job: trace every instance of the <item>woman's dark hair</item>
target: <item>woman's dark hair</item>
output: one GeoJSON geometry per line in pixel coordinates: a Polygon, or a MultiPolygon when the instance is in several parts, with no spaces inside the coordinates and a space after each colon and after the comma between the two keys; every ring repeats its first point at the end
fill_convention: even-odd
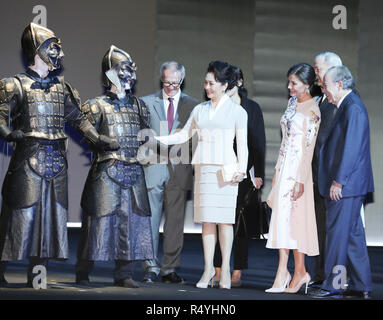
{"type": "Polygon", "coordinates": [[[238,88],[238,93],[242,101],[247,98],[248,94],[247,90],[244,86],[244,79],[242,70],[238,67],[233,65],[231,66],[232,70],[232,81],[234,84],[233,88],[235,85],[239,87],[238,88]],[[241,79],[242,83],[241,86],[239,86],[238,85],[238,83],[241,79]]]}
{"type": "Polygon", "coordinates": [[[314,69],[312,66],[306,63],[299,63],[294,65],[289,69],[287,73],[287,77],[291,76],[289,75],[294,75],[298,77],[303,83],[309,85],[309,90],[311,95],[314,96],[317,91],[315,86],[316,76],[314,69]]]}
{"type": "Polygon", "coordinates": [[[210,62],[207,69],[207,73],[213,73],[214,75],[215,80],[223,85],[227,83],[228,85],[227,89],[224,91],[226,92],[232,89],[236,84],[233,80],[233,70],[232,66],[225,62],[219,61],[214,61],[210,62]]]}

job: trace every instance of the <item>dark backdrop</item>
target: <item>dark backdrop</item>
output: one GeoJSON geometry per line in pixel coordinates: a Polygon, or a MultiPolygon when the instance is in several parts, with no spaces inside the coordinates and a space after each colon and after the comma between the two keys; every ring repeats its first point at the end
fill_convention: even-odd
{"type": "MultiPolygon", "coordinates": [[[[65,79],[79,90],[83,101],[101,94],[100,73],[101,58],[112,43],[130,53],[138,66],[136,94],[140,96],[159,90],[158,74],[159,66],[166,60],[177,60],[186,66],[185,92],[203,100],[203,80],[208,62],[219,59],[241,66],[245,75],[245,82],[251,97],[260,103],[265,119],[267,142],[266,186],[263,191],[263,199],[267,196],[280,142],[279,120],[286,106],[286,85],[285,73],[292,64],[299,62],[313,63],[314,56],[322,50],[337,51],[356,79],[357,88],[366,104],[370,116],[372,157],[376,189],[374,202],[366,207],[366,227],[368,244],[383,244],[383,236],[380,231],[383,227],[383,198],[383,150],[381,141],[383,137],[383,111],[381,107],[379,91],[383,87],[381,59],[383,46],[382,36],[383,24],[380,14],[383,10],[383,2],[378,0],[238,0],[112,0],[103,2],[86,0],[52,1],[2,0],[0,15],[0,78],[7,77],[23,71],[20,49],[20,37],[25,26],[40,14],[32,12],[35,6],[42,5],[47,9],[47,24],[62,40],[65,56],[65,79]],[[343,5],[347,10],[347,30],[335,30],[332,23],[335,16],[332,12],[334,5],[343,5]]],[[[69,198],[70,202],[69,217],[71,222],[80,222],[80,197],[89,167],[89,160],[76,134],[69,130],[69,198]]],[[[192,221],[192,203],[188,202],[186,231],[201,230],[192,221]]],[[[0,180],[7,166],[3,143],[1,147],[0,180]]]]}

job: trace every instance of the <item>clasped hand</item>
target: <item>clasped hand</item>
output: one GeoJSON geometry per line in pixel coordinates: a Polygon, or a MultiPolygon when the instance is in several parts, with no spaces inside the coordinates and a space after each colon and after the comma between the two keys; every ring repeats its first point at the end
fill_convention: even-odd
{"type": "Polygon", "coordinates": [[[256,185],[254,186],[256,189],[260,189],[263,184],[263,179],[259,177],[256,177],[254,178],[255,182],[256,185]]]}
{"type": "Polygon", "coordinates": [[[334,180],[330,188],[330,199],[334,201],[334,200],[337,201],[341,199],[342,197],[342,188],[343,186],[335,181],[334,180]]]}
{"type": "Polygon", "coordinates": [[[116,151],[120,149],[120,146],[117,140],[116,140],[104,135],[99,135],[99,137],[96,143],[96,147],[102,150],[103,151],[116,151]]]}
{"type": "Polygon", "coordinates": [[[239,183],[244,180],[245,174],[240,172],[236,172],[233,176],[233,177],[230,183],[232,184],[230,185],[235,185],[239,183]]]}
{"type": "Polygon", "coordinates": [[[23,131],[16,129],[6,136],[5,140],[8,142],[18,142],[24,139],[25,137],[25,135],[23,131]]]}
{"type": "Polygon", "coordinates": [[[304,184],[302,183],[296,182],[293,189],[292,189],[291,194],[291,198],[294,202],[295,201],[301,197],[304,192],[304,184]]]}

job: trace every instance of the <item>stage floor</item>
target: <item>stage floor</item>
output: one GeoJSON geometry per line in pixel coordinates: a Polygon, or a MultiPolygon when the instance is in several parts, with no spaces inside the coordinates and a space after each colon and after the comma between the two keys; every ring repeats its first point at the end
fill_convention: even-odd
{"type": "MultiPolygon", "coordinates": [[[[187,284],[181,285],[165,284],[158,282],[151,284],[141,283],[144,274],[140,262],[136,266],[134,278],[142,286],[137,289],[122,288],[113,286],[113,272],[114,264],[110,262],[97,262],[90,277],[92,287],[81,287],[75,284],[74,268],[76,260],[76,251],[79,235],[79,229],[69,229],[69,238],[70,258],[65,262],[50,261],[48,268],[48,288],[38,290],[30,288],[25,288],[27,267],[28,261],[10,262],[7,267],[6,278],[9,283],[7,287],[0,289],[0,299],[31,299],[35,300],[46,299],[92,300],[96,299],[109,300],[186,300],[190,301],[195,300],[201,301],[206,300],[318,300],[303,293],[299,294],[268,294],[263,291],[272,285],[278,262],[278,250],[265,249],[265,240],[251,240],[249,246],[249,269],[243,271],[243,287],[229,290],[221,290],[216,288],[200,289],[196,288],[195,284],[199,279],[203,271],[203,256],[201,234],[186,234],[182,256],[182,267],[178,270],[179,274],[187,280],[187,284]]],[[[369,247],[369,250],[374,288],[372,295],[373,300],[383,300],[383,247],[369,247]]],[[[314,259],[309,257],[306,259],[308,272],[314,273],[314,259]]],[[[291,252],[289,268],[293,273],[293,258],[291,252]]],[[[162,253],[162,242],[160,242],[160,256],[162,253]]]]}

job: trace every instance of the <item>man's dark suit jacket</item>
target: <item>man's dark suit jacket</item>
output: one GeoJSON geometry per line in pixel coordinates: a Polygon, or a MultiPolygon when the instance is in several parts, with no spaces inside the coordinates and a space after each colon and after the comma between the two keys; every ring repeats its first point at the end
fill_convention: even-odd
{"type": "Polygon", "coordinates": [[[329,133],[320,150],[319,169],[318,183],[320,192],[323,197],[329,198],[329,190],[334,180],[343,185],[342,194],[343,197],[352,197],[364,195],[374,191],[374,187],[372,169],[370,154],[370,136],[369,121],[366,109],[360,97],[353,91],[346,96],[339,108],[331,125],[329,133]]]}
{"type": "Polygon", "coordinates": [[[318,133],[312,161],[312,170],[314,186],[318,184],[318,171],[319,161],[320,149],[328,135],[331,124],[335,116],[337,109],[336,105],[329,102],[326,97],[319,105],[320,110],[321,114],[321,120],[320,127],[318,133]]]}

